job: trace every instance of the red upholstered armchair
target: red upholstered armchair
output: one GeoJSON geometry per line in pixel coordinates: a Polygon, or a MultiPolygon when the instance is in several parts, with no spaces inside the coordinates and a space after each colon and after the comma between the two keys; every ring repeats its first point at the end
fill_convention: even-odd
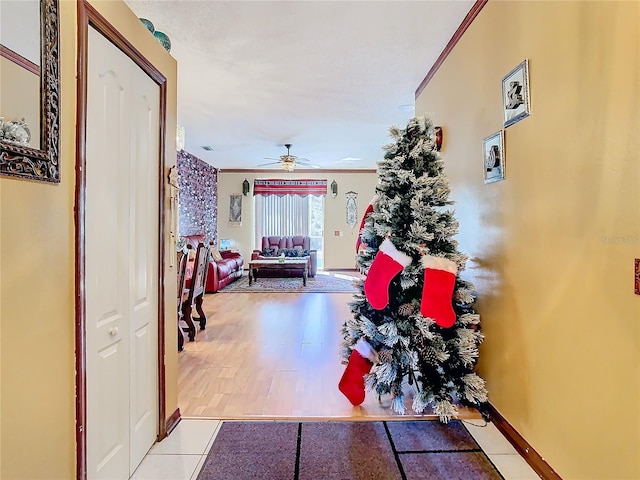
{"type": "MultiPolygon", "coordinates": [[[[217,250],[212,248],[212,255],[209,261],[209,264],[205,289],[205,293],[214,293],[236,280],[242,277],[243,273],[244,260],[241,254],[237,252],[225,251],[218,252],[221,257],[215,258],[217,250]]],[[[200,242],[204,242],[205,235],[193,235],[186,236],[187,244],[196,245],[200,242]]]]}
{"type": "MultiPolygon", "coordinates": [[[[266,236],[262,237],[261,250],[255,250],[252,252],[251,259],[256,259],[273,258],[279,256],[279,251],[286,249],[306,250],[309,254],[308,273],[308,277],[315,277],[317,270],[317,250],[310,250],[310,236],[266,236]]],[[[271,271],[267,268],[260,268],[260,276],[302,276],[302,270],[298,268],[284,269],[275,269],[271,271]]]]}

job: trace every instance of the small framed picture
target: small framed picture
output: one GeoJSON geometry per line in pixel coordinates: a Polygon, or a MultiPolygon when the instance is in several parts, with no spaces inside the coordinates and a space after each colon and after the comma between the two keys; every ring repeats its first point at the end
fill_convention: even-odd
{"type": "Polygon", "coordinates": [[[505,128],[525,118],[530,115],[530,98],[528,64],[528,60],[526,59],[505,76],[502,81],[502,88],[504,123],[505,128]]]}
{"type": "Polygon", "coordinates": [[[229,223],[230,226],[242,226],[242,194],[231,194],[230,197],[229,223]]]}
{"type": "Polygon", "coordinates": [[[504,130],[500,130],[500,131],[487,137],[483,141],[483,157],[484,183],[491,183],[504,180],[505,176],[504,140],[504,130]]]}

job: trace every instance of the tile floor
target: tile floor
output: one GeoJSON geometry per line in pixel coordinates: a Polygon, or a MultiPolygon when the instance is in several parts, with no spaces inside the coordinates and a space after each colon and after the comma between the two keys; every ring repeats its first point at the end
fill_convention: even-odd
{"type": "MultiPolygon", "coordinates": [[[[131,480],[195,480],[221,424],[219,420],[197,419],[183,419],[169,437],[153,446],[131,478],[131,480]]],[[[518,454],[513,447],[492,424],[485,425],[483,420],[466,421],[462,422],[506,480],[539,480],[538,476],[518,454]]]]}

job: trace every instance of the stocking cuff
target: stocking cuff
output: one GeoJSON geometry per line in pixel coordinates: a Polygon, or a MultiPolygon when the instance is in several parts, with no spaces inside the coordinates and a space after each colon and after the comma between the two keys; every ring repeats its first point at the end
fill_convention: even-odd
{"type": "Polygon", "coordinates": [[[444,258],[430,255],[424,255],[421,260],[423,268],[427,269],[442,270],[453,274],[457,274],[457,268],[456,264],[452,261],[444,258]]]}
{"type": "Polygon", "coordinates": [[[377,363],[379,360],[377,352],[362,336],[357,342],[354,348],[362,357],[366,358],[373,363],[377,363]]]}
{"type": "Polygon", "coordinates": [[[379,250],[389,256],[398,263],[405,267],[406,267],[412,263],[412,258],[404,253],[399,251],[389,239],[385,239],[380,245],[379,250]]]}

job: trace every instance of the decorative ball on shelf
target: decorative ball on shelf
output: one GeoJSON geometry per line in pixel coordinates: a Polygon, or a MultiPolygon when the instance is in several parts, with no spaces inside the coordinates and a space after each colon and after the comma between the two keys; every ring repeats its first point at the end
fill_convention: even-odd
{"type": "Polygon", "coordinates": [[[139,19],[144,26],[153,34],[155,32],[155,28],[153,24],[150,20],[143,18],[139,18],[139,19]]]}
{"type": "Polygon", "coordinates": [[[159,31],[154,31],[154,35],[159,42],[165,49],[169,53],[171,49],[171,42],[168,36],[164,33],[159,31]]]}

